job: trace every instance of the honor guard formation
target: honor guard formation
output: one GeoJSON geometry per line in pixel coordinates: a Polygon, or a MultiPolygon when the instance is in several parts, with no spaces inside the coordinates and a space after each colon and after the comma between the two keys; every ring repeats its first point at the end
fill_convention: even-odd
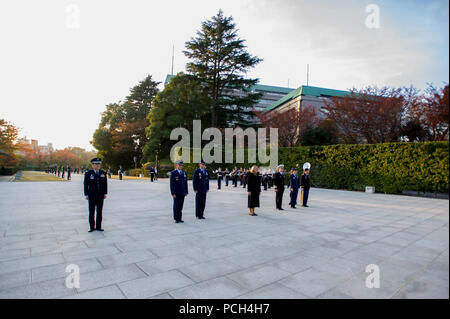
{"type": "Polygon", "coordinates": [[[48,166],[44,171],[48,174],[52,174],[58,177],[63,178],[67,178],[67,180],[71,180],[71,176],[72,172],[76,174],[80,174],[81,170],[80,168],[76,168],[72,169],[69,164],[65,166],[63,165],[59,166],[55,165],[57,166],[48,166]],[[67,171],[67,176],[66,174],[67,171]]]}
{"type": "MultiPolygon", "coordinates": [[[[283,212],[282,203],[285,186],[286,176],[283,163],[277,167],[276,172],[266,168],[260,172],[259,168],[255,165],[248,169],[234,167],[233,170],[219,168],[213,172],[217,177],[217,189],[222,190],[222,182],[225,177],[225,186],[228,187],[231,179],[233,188],[240,186],[247,189],[249,216],[258,216],[255,212],[255,208],[260,207],[260,200],[261,188],[265,191],[273,187],[275,192],[275,209],[283,212]]],[[[84,172],[84,193],[86,200],[88,200],[90,232],[97,231],[105,231],[101,228],[103,204],[107,196],[107,179],[111,177],[111,168],[106,171],[101,169],[101,158],[91,159],[92,169],[84,172]]],[[[170,173],[170,192],[173,199],[173,218],[175,223],[184,223],[182,218],[184,201],[188,193],[188,175],[183,169],[183,161],[179,159],[176,163],[176,169],[170,173]]],[[[195,195],[195,215],[198,220],[205,220],[204,215],[208,193],[210,189],[210,177],[205,162],[202,160],[198,163],[199,167],[193,172],[192,184],[195,195]]],[[[307,203],[311,186],[310,175],[310,163],[304,163],[302,176],[298,177],[296,167],[290,170],[287,188],[291,189],[289,206],[295,210],[297,202],[299,189],[301,191],[301,199],[302,207],[308,207],[307,203]]],[[[67,180],[71,178],[72,169],[68,166],[47,167],[47,172],[64,178],[67,173],[67,180]]],[[[150,178],[151,182],[155,181],[157,174],[156,168],[150,167],[150,178]]],[[[121,181],[124,172],[121,166],[118,172],[121,181]]],[[[80,173],[80,169],[74,169],[73,172],[80,173]]]]}
{"type": "MultiPolygon", "coordinates": [[[[258,216],[255,212],[255,208],[260,206],[260,195],[262,186],[265,191],[273,187],[275,191],[275,206],[278,211],[283,211],[282,204],[286,176],[283,163],[277,167],[275,174],[271,169],[264,170],[261,174],[257,165],[253,165],[250,170],[234,167],[233,170],[219,168],[213,172],[217,177],[217,190],[222,190],[222,182],[225,177],[225,186],[228,187],[230,179],[232,182],[232,187],[238,187],[238,181],[240,186],[247,189],[249,214],[251,216],[258,216]]],[[[182,210],[185,198],[188,194],[188,179],[187,174],[183,169],[183,161],[180,160],[176,162],[176,169],[170,173],[170,189],[173,200],[173,217],[175,223],[183,223],[182,216],[182,210]]],[[[206,203],[206,198],[209,191],[209,175],[206,169],[206,163],[201,159],[198,168],[193,172],[192,183],[195,194],[195,214],[197,219],[205,219],[204,214],[206,203]]],[[[290,207],[296,209],[299,188],[301,191],[301,195],[302,207],[308,207],[307,203],[310,186],[310,179],[309,174],[310,164],[305,162],[303,175],[299,178],[297,174],[298,168],[291,168],[287,186],[290,190],[290,207]]]]}

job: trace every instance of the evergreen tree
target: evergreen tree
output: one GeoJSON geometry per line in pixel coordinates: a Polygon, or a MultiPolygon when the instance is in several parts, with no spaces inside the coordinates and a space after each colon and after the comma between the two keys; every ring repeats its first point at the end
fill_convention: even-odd
{"type": "Polygon", "coordinates": [[[193,124],[193,120],[201,120],[202,127],[206,127],[208,120],[210,100],[203,88],[200,81],[193,76],[180,73],[171,79],[170,83],[157,95],[153,101],[153,106],[148,116],[149,124],[146,130],[148,141],[144,148],[144,157],[145,161],[153,161],[158,153],[160,159],[168,157],[171,147],[174,142],[170,140],[170,134],[173,129],[179,127],[192,131],[193,124]]]}
{"type": "Polygon", "coordinates": [[[262,95],[256,93],[252,93],[251,88],[259,81],[255,79],[245,79],[245,74],[262,60],[255,56],[250,55],[247,51],[243,40],[238,37],[237,30],[232,17],[225,17],[221,9],[217,15],[202,23],[201,28],[191,40],[185,43],[186,49],[184,53],[190,60],[186,67],[188,72],[200,79],[211,100],[210,110],[211,116],[211,127],[225,127],[231,125],[248,126],[253,113],[252,108],[262,95]],[[243,96],[237,96],[237,91],[243,96]]]}
{"type": "Polygon", "coordinates": [[[91,144],[98,150],[99,156],[103,157],[105,163],[111,166],[115,169],[121,165],[126,168],[134,166],[133,158],[136,156],[139,161],[142,159],[142,150],[147,140],[145,130],[148,123],[147,118],[152,106],[152,101],[157,94],[159,82],[152,81],[151,74],[130,90],[130,94],[126,97],[124,102],[114,103],[108,104],[104,113],[103,111],[99,127],[95,132],[91,144]]]}

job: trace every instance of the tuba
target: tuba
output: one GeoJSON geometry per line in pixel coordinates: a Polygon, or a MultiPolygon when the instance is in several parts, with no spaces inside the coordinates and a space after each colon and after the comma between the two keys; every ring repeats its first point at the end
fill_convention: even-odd
{"type": "Polygon", "coordinates": [[[312,168],[311,167],[311,164],[308,162],[307,162],[303,164],[303,170],[308,169],[312,168]]]}

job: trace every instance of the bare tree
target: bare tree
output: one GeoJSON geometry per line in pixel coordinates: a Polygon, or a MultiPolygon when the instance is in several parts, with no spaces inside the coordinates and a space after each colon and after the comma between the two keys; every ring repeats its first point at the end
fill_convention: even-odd
{"type": "Polygon", "coordinates": [[[425,92],[425,94],[421,108],[418,112],[421,122],[426,129],[429,135],[428,139],[434,141],[445,140],[449,140],[449,86],[448,84],[439,90],[431,84],[429,84],[425,92]]]}
{"type": "Polygon", "coordinates": [[[316,109],[306,106],[301,110],[297,109],[293,109],[283,112],[273,111],[265,113],[261,112],[255,112],[260,122],[262,127],[269,128],[278,128],[279,146],[284,147],[290,147],[298,145],[300,136],[303,130],[309,127],[317,126],[319,120],[318,119],[316,109]]]}
{"type": "Polygon", "coordinates": [[[349,95],[341,97],[332,97],[326,101],[326,105],[324,108],[328,115],[328,118],[334,122],[338,129],[338,134],[342,142],[347,143],[375,143],[394,142],[399,141],[402,134],[402,129],[403,119],[409,106],[412,102],[410,98],[414,96],[413,88],[393,88],[387,87],[379,88],[370,86],[360,90],[352,89],[349,95]]]}

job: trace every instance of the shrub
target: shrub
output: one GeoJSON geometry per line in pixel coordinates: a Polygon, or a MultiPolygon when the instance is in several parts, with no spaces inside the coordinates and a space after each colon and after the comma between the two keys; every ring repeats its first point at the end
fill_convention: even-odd
{"type": "MultiPolygon", "coordinates": [[[[394,143],[372,144],[347,144],[320,146],[283,148],[279,148],[279,163],[283,163],[288,171],[292,167],[298,167],[300,174],[304,162],[311,162],[311,181],[313,186],[324,188],[354,190],[363,191],[366,186],[375,186],[377,192],[396,194],[406,190],[426,192],[440,192],[449,193],[449,142],[425,142],[423,143],[394,143]]],[[[235,166],[249,168],[253,163],[231,163],[221,164],[213,163],[206,166],[212,178],[216,176],[212,172],[219,167],[231,169],[235,166]]],[[[198,163],[185,163],[184,168],[190,179],[198,163]]],[[[261,166],[266,166],[260,163],[255,163],[261,166]]]]}

